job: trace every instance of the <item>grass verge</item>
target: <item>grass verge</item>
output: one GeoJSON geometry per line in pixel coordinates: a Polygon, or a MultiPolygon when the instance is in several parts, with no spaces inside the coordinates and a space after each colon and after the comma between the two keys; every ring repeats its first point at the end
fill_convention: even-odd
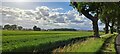
{"type": "Polygon", "coordinates": [[[72,45],[65,46],[62,48],[55,49],[54,48],[53,53],[60,52],[64,52],[62,53],[67,52],[88,52],[94,54],[95,54],[100,50],[104,43],[109,37],[114,36],[114,34],[105,34],[107,35],[102,35],[101,38],[89,38],[86,40],[82,42],[78,42],[72,45]]]}
{"type": "Polygon", "coordinates": [[[112,53],[112,54],[116,54],[115,45],[115,39],[117,35],[118,34],[115,34],[113,35],[107,39],[106,40],[100,50],[101,54],[112,53]]]}

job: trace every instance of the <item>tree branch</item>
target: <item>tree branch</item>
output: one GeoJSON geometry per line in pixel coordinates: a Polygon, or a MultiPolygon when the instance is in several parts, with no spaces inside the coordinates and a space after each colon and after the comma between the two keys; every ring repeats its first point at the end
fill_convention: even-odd
{"type": "Polygon", "coordinates": [[[94,18],[90,13],[89,15],[89,11],[88,11],[83,8],[81,9],[81,13],[89,19],[93,21],[99,20],[97,19],[99,18],[94,18]]]}

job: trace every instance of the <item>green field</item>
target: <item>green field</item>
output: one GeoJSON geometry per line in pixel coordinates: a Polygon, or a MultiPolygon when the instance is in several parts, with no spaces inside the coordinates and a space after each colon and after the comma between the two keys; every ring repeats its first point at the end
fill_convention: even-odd
{"type": "Polygon", "coordinates": [[[116,36],[111,34],[104,35],[103,34],[105,33],[101,32],[99,33],[103,35],[102,36],[101,37],[103,38],[97,38],[89,37],[93,35],[93,32],[81,31],[4,31],[6,30],[2,31],[2,51],[5,52],[52,52],[50,51],[57,52],[96,52],[101,48],[104,43],[105,40],[112,36],[116,36]],[[59,51],[56,51],[57,50],[59,51]],[[61,50],[63,51],[60,51],[61,50]]]}

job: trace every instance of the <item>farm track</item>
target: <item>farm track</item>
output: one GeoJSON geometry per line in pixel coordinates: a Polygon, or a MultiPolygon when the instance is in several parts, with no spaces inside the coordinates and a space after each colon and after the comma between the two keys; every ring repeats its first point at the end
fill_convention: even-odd
{"type": "Polygon", "coordinates": [[[108,47],[111,47],[112,42],[114,44],[114,48],[115,48],[115,38],[116,38],[115,34],[105,40],[101,48],[98,50],[97,54],[116,54],[116,52],[113,52],[115,49],[108,49],[108,47]]]}

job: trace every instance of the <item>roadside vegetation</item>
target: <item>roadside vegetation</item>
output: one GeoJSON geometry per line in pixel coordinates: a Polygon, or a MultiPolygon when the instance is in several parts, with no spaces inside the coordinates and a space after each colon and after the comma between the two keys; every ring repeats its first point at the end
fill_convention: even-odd
{"type": "Polygon", "coordinates": [[[98,52],[101,53],[101,52],[106,52],[106,51],[108,52],[114,52],[115,53],[114,43],[113,44],[115,37],[117,36],[115,34],[106,34],[106,35],[101,35],[101,38],[93,38],[93,37],[92,38],[87,38],[87,40],[83,41],[82,42],[80,41],[74,44],[70,45],[59,48],[53,50],[53,53],[61,52],[61,53],[65,53],[65,52],[81,52],[81,53],[85,53],[85,52],[92,53],[93,54],[94,53],[95,54],[95,53],[98,53],[98,52]],[[106,44],[109,44],[110,45],[105,47],[104,45],[106,44]],[[106,43],[106,41],[109,41],[109,43],[106,43]],[[107,51],[107,50],[111,50],[111,51],[107,51]],[[110,39],[112,42],[110,42],[110,39]],[[103,49],[103,48],[105,48],[103,49]],[[109,39],[109,40],[108,39],[109,39]],[[104,47],[103,47],[104,46],[104,47]],[[101,47],[102,47],[102,48],[101,47]],[[104,49],[105,49],[105,50],[104,49]],[[103,51],[104,50],[104,51],[103,51]]]}

